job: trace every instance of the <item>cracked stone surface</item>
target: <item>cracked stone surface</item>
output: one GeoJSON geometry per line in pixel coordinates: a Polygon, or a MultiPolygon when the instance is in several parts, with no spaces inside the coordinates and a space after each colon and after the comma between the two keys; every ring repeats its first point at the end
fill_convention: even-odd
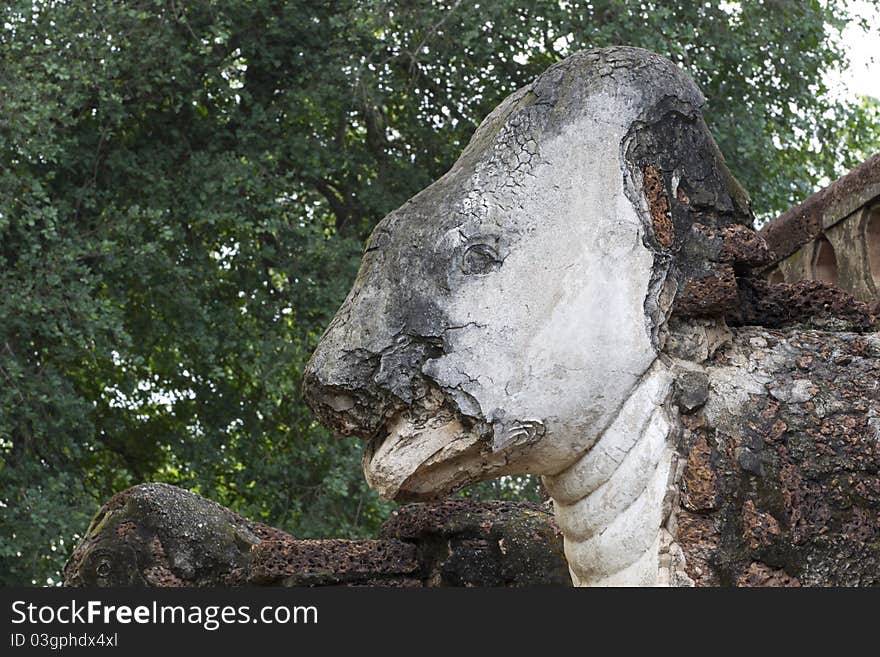
{"type": "MultiPolygon", "coordinates": [[[[548,70],[533,83],[510,96],[484,121],[456,164],[446,175],[385,218],[377,227],[368,244],[355,285],[326,332],[307,369],[303,393],[322,421],[342,434],[370,439],[364,465],[369,483],[389,498],[410,499],[429,497],[487,477],[525,471],[556,472],[587,447],[654,361],[656,336],[646,327],[646,303],[659,306],[659,285],[649,290],[658,254],[645,244],[655,240],[633,200],[641,183],[640,158],[650,158],[652,124],[645,124],[644,138],[630,133],[647,109],[668,102],[670,88],[680,92],[675,111],[689,107],[691,128],[712,140],[695,111],[703,99],[694,85],[664,59],[631,48],[577,54],[548,70]],[[632,146],[634,162],[624,162],[624,141],[632,146]]],[[[650,310],[649,322],[660,322],[660,311],[650,310]]],[[[718,186],[727,178],[713,174],[718,186]]]]}
{"type": "Polygon", "coordinates": [[[365,438],[364,469],[368,483],[386,497],[402,500],[438,498],[469,483],[513,473],[541,474],[555,507],[573,580],[577,585],[722,584],[736,585],[865,584],[876,582],[877,565],[876,354],[869,347],[877,324],[866,305],[822,282],[771,286],[754,273],[774,259],[763,237],[753,230],[749,197],[730,173],[702,117],[703,97],[694,83],[673,64],[647,51],[623,47],[575,53],[505,100],[485,119],[451,171],[381,221],[368,243],[356,283],[318,345],[304,376],[304,397],[321,421],[339,433],[365,438]],[[851,363],[863,364],[857,381],[851,363]]]}

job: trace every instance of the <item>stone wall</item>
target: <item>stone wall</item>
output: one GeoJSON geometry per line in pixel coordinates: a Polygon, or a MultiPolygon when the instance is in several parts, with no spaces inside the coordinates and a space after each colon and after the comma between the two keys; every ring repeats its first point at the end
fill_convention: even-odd
{"type": "Polygon", "coordinates": [[[247,519],[205,498],[168,484],[141,484],[118,494],[102,506],[65,567],[65,586],[328,586],[571,586],[560,535],[548,511],[539,506],[524,503],[451,500],[435,505],[413,504],[401,508],[385,523],[378,540],[300,540],[280,530],[247,519]]]}
{"type": "Polygon", "coordinates": [[[691,403],[680,404],[683,431],[678,439],[684,465],[679,485],[680,507],[672,528],[685,555],[686,574],[696,585],[776,586],[880,586],[880,387],[880,335],[796,329],[768,330],[754,326],[734,330],[729,341],[705,362],[705,376],[682,395],[691,403]]]}
{"type": "Polygon", "coordinates": [[[880,154],[876,154],[851,172],[770,222],[761,232],[775,254],[775,262],[764,272],[770,282],[794,282],[804,280],[819,280],[838,286],[858,299],[874,305],[880,297],[880,154]]]}

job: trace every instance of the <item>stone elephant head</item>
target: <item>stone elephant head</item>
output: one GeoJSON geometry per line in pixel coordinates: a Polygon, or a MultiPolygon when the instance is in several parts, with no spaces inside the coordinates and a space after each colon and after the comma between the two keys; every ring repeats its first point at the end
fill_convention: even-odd
{"type": "Polygon", "coordinates": [[[364,467],[368,482],[385,497],[403,500],[434,498],[477,481],[517,472],[553,476],[569,467],[595,444],[657,361],[664,359],[670,316],[695,317],[723,314],[738,303],[737,272],[767,255],[752,229],[748,197],[730,174],[701,115],[704,98],[695,84],[672,62],[644,50],[622,47],[573,54],[506,99],[485,119],[450,172],[383,219],[369,238],[356,282],[310,360],[304,378],[304,397],[322,422],[339,433],[366,439],[364,467]]]}
{"type": "Polygon", "coordinates": [[[509,97],[485,119],[450,172],[379,222],[368,243],[356,282],[310,360],[304,378],[304,397],[323,423],[339,432],[368,440],[363,466],[369,483],[387,498],[414,499],[437,497],[471,482],[513,473],[553,474],[563,469],[593,444],[661,353],[664,329],[677,296],[688,314],[712,313],[736,298],[735,255],[725,254],[724,232],[748,239],[751,216],[746,195],[729,173],[701,115],[704,99],[694,83],[670,61],[633,47],[575,53],[509,97]]]}
{"type": "Polygon", "coordinates": [[[642,49],[612,48],[573,54],[506,99],[485,119],[450,172],[379,222],[367,245],[356,283],[322,338],[304,374],[304,397],[323,423],[340,433],[365,438],[364,469],[368,483],[386,497],[399,500],[436,498],[476,481],[517,473],[541,474],[555,508],[573,581],[579,585],[875,582],[877,557],[864,553],[865,537],[880,535],[880,525],[865,525],[878,503],[868,494],[876,477],[876,385],[876,342],[846,331],[871,331],[874,320],[863,303],[817,281],[771,286],[760,277],[772,254],[753,228],[748,196],[730,174],[702,116],[704,100],[696,85],[674,64],[642,49]],[[855,501],[834,511],[816,491],[848,500],[841,481],[856,487],[855,501]]]}

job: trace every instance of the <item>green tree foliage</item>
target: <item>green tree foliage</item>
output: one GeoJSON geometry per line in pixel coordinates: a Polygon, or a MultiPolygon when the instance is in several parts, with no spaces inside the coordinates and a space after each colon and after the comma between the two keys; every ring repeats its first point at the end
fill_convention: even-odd
{"type": "MultiPolygon", "coordinates": [[[[877,146],[876,102],[849,105],[829,97],[821,75],[843,57],[836,38],[848,19],[843,2],[829,0],[673,3],[623,0],[492,2],[326,0],[9,0],[0,14],[0,584],[54,582],[72,543],[100,502],[124,487],[150,479],[179,484],[301,536],[363,536],[372,533],[391,507],[364,488],[355,441],[333,439],[315,424],[299,398],[300,373],[316,341],[353,280],[363,239],[379,218],[446,171],[479,122],[502,98],[572,50],[616,44],[640,45],[671,57],[691,73],[708,95],[708,118],[734,171],[752,192],[758,213],[778,211],[804,195],[821,176],[833,177],[877,146]]],[[[534,481],[513,479],[470,490],[471,495],[535,496],[534,481]]]]}

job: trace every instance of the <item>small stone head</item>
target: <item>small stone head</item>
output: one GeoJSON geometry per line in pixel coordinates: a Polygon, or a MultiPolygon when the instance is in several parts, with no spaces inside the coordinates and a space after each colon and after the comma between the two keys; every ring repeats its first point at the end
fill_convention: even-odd
{"type": "Polygon", "coordinates": [[[64,568],[64,586],[183,586],[222,585],[230,582],[245,570],[251,556],[251,548],[260,543],[254,524],[213,502],[188,491],[166,484],[147,482],[116,494],[101,507],[64,568]]]}
{"type": "Polygon", "coordinates": [[[363,463],[368,482],[386,497],[405,500],[433,498],[475,481],[516,473],[555,474],[590,447],[664,348],[664,329],[678,301],[689,315],[712,314],[736,297],[735,269],[744,258],[731,254],[731,235],[749,239],[751,215],[746,195],[728,172],[700,113],[704,100],[694,83],[671,62],[641,49],[614,48],[575,54],[506,99],[482,124],[451,171],[380,222],[368,242],[356,282],[316,349],[304,375],[304,397],[323,423],[339,433],[368,440],[363,463]],[[700,280],[729,276],[727,293],[700,297],[700,280]]]}

